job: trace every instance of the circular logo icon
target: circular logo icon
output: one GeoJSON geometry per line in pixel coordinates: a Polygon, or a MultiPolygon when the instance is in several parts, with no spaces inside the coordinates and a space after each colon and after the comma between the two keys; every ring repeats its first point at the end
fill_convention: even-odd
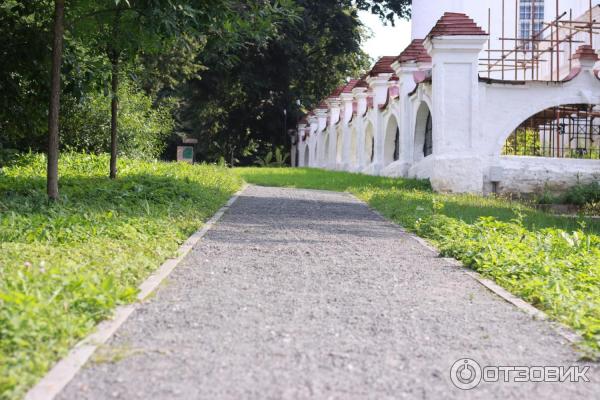
{"type": "Polygon", "coordinates": [[[462,390],[472,390],[480,384],[482,377],[482,370],[479,364],[475,360],[465,358],[456,361],[451,368],[450,377],[453,384],[458,388],[462,390]]]}

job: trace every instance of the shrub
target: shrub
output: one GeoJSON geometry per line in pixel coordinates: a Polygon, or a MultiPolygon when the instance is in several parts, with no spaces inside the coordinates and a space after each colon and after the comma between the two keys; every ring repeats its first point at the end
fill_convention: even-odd
{"type": "MultiPolygon", "coordinates": [[[[167,99],[158,104],[153,104],[152,98],[139,89],[133,81],[123,80],[119,95],[120,106],[119,117],[118,148],[121,155],[133,158],[150,160],[159,158],[166,145],[166,140],[173,130],[175,125],[172,113],[174,106],[174,100],[167,99]]],[[[61,140],[64,147],[71,150],[98,154],[108,152],[110,148],[110,125],[111,117],[110,108],[111,98],[100,93],[95,92],[80,100],[70,97],[65,97],[63,114],[61,118],[61,140]]]]}
{"type": "Polygon", "coordinates": [[[573,204],[583,206],[594,203],[600,202],[600,182],[595,182],[588,184],[579,184],[571,188],[567,191],[563,197],[564,202],[569,204],[573,204]]]}

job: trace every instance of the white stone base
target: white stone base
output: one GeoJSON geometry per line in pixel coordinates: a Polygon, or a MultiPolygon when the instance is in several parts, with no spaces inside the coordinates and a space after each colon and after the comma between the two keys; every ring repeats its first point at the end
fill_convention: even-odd
{"type": "Polygon", "coordinates": [[[438,192],[457,193],[468,193],[483,194],[483,179],[484,173],[483,163],[481,159],[477,157],[467,156],[459,157],[450,155],[434,156],[432,162],[432,168],[430,180],[433,189],[438,192]]]}
{"type": "Polygon", "coordinates": [[[386,167],[381,171],[381,176],[392,177],[406,177],[410,166],[408,163],[401,161],[397,161],[392,163],[386,167]]]}
{"type": "Polygon", "coordinates": [[[517,193],[522,194],[541,193],[546,190],[553,193],[559,193],[579,183],[600,182],[600,160],[589,160],[515,156],[501,156],[493,164],[499,176],[492,179],[498,179],[498,193],[517,193]]]}

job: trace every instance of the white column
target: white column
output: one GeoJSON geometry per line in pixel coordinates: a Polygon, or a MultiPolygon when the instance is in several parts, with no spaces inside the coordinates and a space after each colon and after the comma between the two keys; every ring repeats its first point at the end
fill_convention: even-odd
{"type": "Polygon", "coordinates": [[[414,73],[418,71],[420,67],[413,61],[402,63],[395,63],[393,67],[399,79],[399,92],[400,114],[398,122],[400,133],[400,147],[399,160],[402,165],[402,176],[406,176],[409,168],[411,167],[414,161],[414,149],[415,133],[412,109],[409,94],[415,89],[416,85],[414,78],[414,73]]]}
{"type": "Polygon", "coordinates": [[[329,136],[329,146],[327,159],[325,165],[327,169],[333,170],[337,169],[337,123],[339,122],[341,110],[340,109],[341,104],[339,98],[329,98],[327,101],[330,110],[328,118],[329,118],[328,128],[329,136]]]}
{"type": "Polygon", "coordinates": [[[326,131],[328,115],[328,109],[317,109],[315,112],[317,118],[317,122],[316,141],[317,141],[316,162],[315,166],[319,168],[324,168],[326,162],[327,150],[325,149],[326,141],[326,137],[327,131],[326,131]]]}
{"type": "Polygon", "coordinates": [[[296,154],[295,150],[292,154],[292,166],[305,167],[304,162],[304,158],[305,142],[303,142],[303,137],[305,136],[307,128],[307,124],[298,124],[296,139],[297,143],[296,146],[298,150],[297,159],[296,158],[296,154]],[[296,162],[294,165],[294,160],[296,162]]]}
{"type": "Polygon", "coordinates": [[[367,109],[367,100],[368,94],[366,88],[361,87],[353,89],[353,93],[357,103],[357,114],[355,123],[357,124],[357,131],[358,165],[357,170],[361,170],[366,167],[368,162],[365,158],[365,145],[366,127],[363,120],[363,116],[367,109]]]}
{"type": "Polygon", "coordinates": [[[307,167],[317,167],[318,155],[318,150],[317,145],[318,139],[317,135],[318,127],[318,121],[317,116],[313,115],[308,118],[309,124],[309,137],[308,141],[309,149],[309,162],[307,167]]]}
{"type": "Polygon", "coordinates": [[[349,126],[353,113],[353,104],[354,96],[350,93],[342,93],[341,98],[341,114],[342,134],[343,141],[342,154],[342,164],[338,167],[342,170],[348,171],[352,168],[351,157],[351,145],[352,137],[351,139],[352,131],[349,126]]]}
{"type": "Polygon", "coordinates": [[[432,96],[433,148],[434,166],[430,179],[434,189],[440,191],[481,193],[483,189],[483,164],[479,149],[474,146],[480,135],[478,119],[479,103],[478,57],[489,37],[481,35],[472,36],[444,36],[429,38],[425,41],[425,46],[432,58],[432,96]]]}
{"type": "Polygon", "coordinates": [[[374,130],[374,157],[373,162],[370,168],[370,173],[378,174],[383,169],[384,165],[385,128],[383,125],[383,117],[380,106],[386,103],[390,83],[389,80],[393,74],[389,73],[390,74],[380,74],[375,77],[366,78],[373,93],[373,112],[374,118],[372,119],[374,130]]]}

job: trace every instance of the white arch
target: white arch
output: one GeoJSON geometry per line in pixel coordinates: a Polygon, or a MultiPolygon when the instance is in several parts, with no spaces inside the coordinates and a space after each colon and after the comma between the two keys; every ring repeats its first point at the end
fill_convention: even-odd
{"type": "Polygon", "coordinates": [[[304,160],[303,166],[306,167],[310,166],[310,155],[309,146],[305,146],[304,155],[304,160]]]}
{"type": "Polygon", "coordinates": [[[508,137],[521,123],[537,113],[546,109],[566,104],[600,104],[600,80],[587,71],[581,71],[579,75],[569,82],[549,85],[545,83],[530,82],[517,88],[511,88],[507,91],[507,84],[495,84],[486,86],[486,95],[487,103],[483,113],[486,123],[482,127],[485,137],[490,139],[481,145],[486,147],[489,156],[500,156],[503,147],[508,137]]]}
{"type": "Polygon", "coordinates": [[[374,130],[373,124],[368,120],[365,130],[364,143],[364,154],[365,166],[370,165],[374,160],[375,143],[374,130]]]}
{"type": "Polygon", "coordinates": [[[400,149],[400,129],[397,118],[391,113],[387,121],[385,133],[384,144],[384,167],[390,164],[399,159],[400,149]]]}
{"type": "Polygon", "coordinates": [[[428,120],[432,117],[431,112],[429,107],[424,100],[417,108],[417,112],[415,118],[415,122],[413,154],[413,160],[415,163],[420,161],[425,158],[424,149],[428,120]]]}
{"type": "Polygon", "coordinates": [[[322,158],[321,160],[324,167],[328,165],[329,159],[330,141],[330,137],[329,132],[325,131],[323,131],[324,137],[324,145],[322,151],[322,158]]]}
{"type": "Polygon", "coordinates": [[[357,127],[353,123],[352,128],[350,134],[350,163],[352,168],[356,167],[358,165],[359,161],[358,136],[358,132],[357,127]]]}
{"type": "Polygon", "coordinates": [[[341,165],[343,161],[343,133],[341,123],[339,123],[337,128],[336,135],[336,153],[335,160],[337,165],[341,165]]]}

